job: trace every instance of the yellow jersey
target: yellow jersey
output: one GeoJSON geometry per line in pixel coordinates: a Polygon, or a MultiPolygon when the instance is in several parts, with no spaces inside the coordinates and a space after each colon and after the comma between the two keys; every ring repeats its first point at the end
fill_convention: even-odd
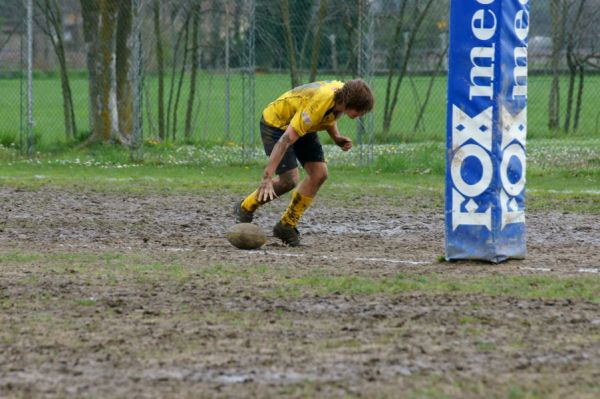
{"type": "Polygon", "coordinates": [[[343,87],[344,83],[339,81],[322,81],[307,84],[297,87],[285,93],[267,106],[263,112],[263,116],[264,122],[268,125],[283,130],[285,130],[290,124],[300,137],[308,133],[325,130],[329,127],[334,125],[336,119],[333,110],[335,104],[334,97],[335,91],[343,87]]]}

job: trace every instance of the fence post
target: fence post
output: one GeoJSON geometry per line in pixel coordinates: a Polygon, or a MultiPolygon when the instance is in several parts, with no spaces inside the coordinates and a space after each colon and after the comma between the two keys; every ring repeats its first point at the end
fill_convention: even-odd
{"type": "MultiPolygon", "coordinates": [[[[363,0],[358,0],[359,11],[358,22],[358,35],[357,68],[359,76],[373,89],[373,73],[372,60],[374,44],[373,40],[374,36],[374,17],[369,1],[363,0]]],[[[370,113],[357,119],[356,124],[356,135],[359,152],[360,163],[364,165],[372,163],[373,159],[374,119],[373,113],[370,113]]]]}
{"type": "Polygon", "coordinates": [[[30,158],[33,153],[33,148],[34,144],[33,133],[34,122],[33,115],[33,0],[27,0],[27,20],[26,24],[27,28],[27,154],[30,158]]]}
{"type": "Polygon", "coordinates": [[[225,9],[225,85],[226,83],[225,92],[225,141],[229,141],[231,139],[230,134],[230,92],[231,94],[230,85],[231,85],[230,80],[230,33],[231,29],[230,24],[230,6],[231,8],[230,0],[226,0],[224,5],[225,9]]]}
{"type": "Polygon", "coordinates": [[[249,28],[247,32],[245,54],[245,64],[243,68],[242,83],[243,98],[242,139],[242,161],[246,162],[252,149],[254,148],[256,123],[255,108],[256,97],[255,96],[255,70],[256,66],[255,57],[255,39],[256,31],[255,16],[256,4],[255,0],[248,0],[247,4],[248,8],[247,12],[249,28]]]}

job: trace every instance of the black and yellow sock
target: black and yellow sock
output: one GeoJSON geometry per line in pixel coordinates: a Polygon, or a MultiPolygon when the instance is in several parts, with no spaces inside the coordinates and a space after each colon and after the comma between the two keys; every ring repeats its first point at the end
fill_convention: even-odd
{"type": "Polygon", "coordinates": [[[294,190],[291,201],[288,207],[284,213],[281,219],[281,223],[288,226],[292,227],[296,227],[299,220],[302,215],[311,204],[314,198],[312,197],[305,196],[294,190]]]}
{"type": "Polygon", "coordinates": [[[242,201],[241,206],[242,209],[247,212],[253,212],[257,210],[260,205],[264,204],[258,201],[258,190],[256,190],[250,194],[242,201]]]}

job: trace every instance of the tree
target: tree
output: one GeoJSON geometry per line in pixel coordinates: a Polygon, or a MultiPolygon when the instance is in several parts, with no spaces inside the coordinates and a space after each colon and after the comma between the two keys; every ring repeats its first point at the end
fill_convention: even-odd
{"type": "Polygon", "coordinates": [[[83,20],[84,37],[86,48],[90,91],[90,120],[91,132],[88,142],[100,141],[105,143],[114,142],[127,144],[132,128],[132,92],[129,76],[132,40],[131,36],[132,12],[131,0],[122,0],[118,2],[113,0],[80,0],[83,20]]]}
{"type": "Polygon", "coordinates": [[[198,40],[200,20],[200,11],[199,7],[195,7],[193,11],[192,26],[192,53],[191,60],[190,83],[190,90],[188,98],[184,133],[186,141],[191,140],[192,121],[195,97],[196,95],[196,84],[198,72],[199,56],[199,44],[198,40]]]}
{"type": "Polygon", "coordinates": [[[33,17],[35,22],[49,39],[59,63],[59,70],[61,81],[61,86],[63,101],[63,112],[65,131],[65,137],[68,141],[73,140],[77,131],[74,108],[70,83],[68,73],[63,36],[63,20],[61,8],[56,0],[36,0],[34,5],[39,13],[33,17]]]}
{"type": "Polygon", "coordinates": [[[162,40],[161,19],[161,4],[160,0],[154,0],[153,7],[153,13],[154,29],[156,41],[157,75],[158,73],[158,120],[159,136],[163,141],[166,137],[165,125],[164,108],[164,56],[162,40]]]}
{"type": "Polygon", "coordinates": [[[319,5],[318,17],[316,25],[316,29],[314,34],[313,41],[311,60],[310,65],[310,76],[309,81],[315,81],[316,79],[318,63],[320,47],[321,40],[322,34],[321,30],[325,19],[327,8],[328,0],[320,0],[319,5]]]}
{"type": "Polygon", "coordinates": [[[119,6],[117,2],[110,0],[100,0],[99,44],[98,83],[98,103],[101,123],[98,130],[94,131],[95,136],[105,142],[113,140],[118,128],[115,88],[113,84],[114,80],[114,70],[113,63],[115,59],[115,45],[117,14],[119,6]]]}
{"type": "Polygon", "coordinates": [[[133,15],[132,4],[132,0],[120,0],[119,5],[116,32],[115,69],[116,67],[116,91],[119,132],[129,140],[133,130],[133,90],[131,81],[129,77],[131,69],[132,25],[133,15]]]}
{"type": "Polygon", "coordinates": [[[566,39],[565,53],[569,74],[569,83],[567,94],[565,118],[563,129],[566,133],[577,130],[579,126],[585,84],[586,68],[598,68],[596,61],[600,55],[596,42],[599,34],[598,19],[600,12],[596,3],[585,0],[575,0],[571,5],[572,13],[569,14],[567,24],[569,28],[566,39]]]}
{"type": "Polygon", "coordinates": [[[358,22],[358,16],[357,7],[347,6],[342,9],[341,24],[346,40],[345,49],[347,53],[346,62],[346,69],[349,69],[352,77],[356,77],[358,74],[358,53],[355,45],[358,22]]]}
{"type": "Polygon", "coordinates": [[[552,20],[552,39],[551,67],[552,79],[549,98],[548,113],[548,126],[550,130],[557,130],[560,126],[560,66],[561,52],[564,47],[564,42],[566,18],[568,10],[567,0],[550,0],[550,12],[552,20]]]}
{"type": "Polygon", "coordinates": [[[412,53],[416,38],[422,23],[430,8],[434,0],[427,0],[424,7],[420,9],[418,0],[414,2],[413,14],[410,18],[410,21],[405,20],[406,16],[407,5],[406,1],[402,3],[399,13],[395,18],[396,22],[393,41],[388,56],[388,73],[384,108],[383,129],[384,139],[389,133],[394,111],[397,104],[400,88],[403,80],[406,75],[409,61],[412,53]],[[396,65],[401,44],[404,44],[404,50],[401,57],[400,66],[396,65]],[[405,43],[402,42],[404,32],[407,32],[405,43]],[[394,88],[392,88],[394,79],[396,80],[394,88]]]}
{"type": "Polygon", "coordinates": [[[416,132],[421,126],[422,128],[426,108],[431,97],[433,87],[437,76],[439,72],[442,68],[445,60],[447,59],[448,49],[448,43],[446,43],[440,52],[437,56],[438,58],[436,63],[435,68],[431,75],[428,85],[424,100],[419,109],[413,130],[416,132]]]}
{"type": "Polygon", "coordinates": [[[169,95],[167,103],[166,118],[166,136],[170,136],[175,142],[177,127],[177,113],[186,65],[189,51],[188,50],[189,29],[191,16],[192,14],[189,10],[185,5],[179,8],[171,14],[172,25],[179,25],[178,18],[183,15],[183,22],[177,31],[176,37],[173,49],[173,58],[171,72],[169,95]],[[180,59],[179,54],[182,47],[184,49],[179,76],[177,79],[177,67],[180,59]],[[176,87],[174,85],[178,82],[176,87]]]}
{"type": "Polygon", "coordinates": [[[291,82],[291,86],[295,87],[300,84],[300,80],[298,70],[298,65],[296,59],[296,49],[291,26],[290,13],[289,0],[281,0],[280,5],[282,22],[284,29],[284,39],[287,52],[291,82]]]}
{"type": "Polygon", "coordinates": [[[6,37],[4,40],[0,40],[0,53],[10,41],[12,36],[20,32],[23,28],[25,20],[25,15],[26,11],[23,2],[19,0],[5,0],[0,8],[0,32],[4,32],[5,27],[11,26],[11,29],[6,33],[6,37]]]}
{"type": "Polygon", "coordinates": [[[567,106],[565,115],[564,130],[566,133],[570,129],[574,90],[576,77],[578,72],[581,67],[579,64],[575,49],[577,40],[576,37],[579,33],[576,28],[580,21],[584,5],[585,5],[585,0],[581,0],[573,22],[574,22],[573,28],[568,33],[566,41],[566,54],[567,64],[569,71],[569,84],[567,92],[567,106]]]}
{"type": "Polygon", "coordinates": [[[91,132],[90,137],[95,137],[102,129],[102,122],[99,103],[98,70],[98,62],[99,40],[98,36],[99,30],[99,13],[100,11],[99,2],[95,0],[81,0],[81,8],[83,24],[83,28],[88,74],[89,96],[89,124],[91,132]]]}

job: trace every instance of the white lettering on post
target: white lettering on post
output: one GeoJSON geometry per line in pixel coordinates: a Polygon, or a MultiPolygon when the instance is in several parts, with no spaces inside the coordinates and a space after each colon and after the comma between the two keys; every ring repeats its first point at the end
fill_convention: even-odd
{"type": "Polygon", "coordinates": [[[470,53],[470,58],[472,65],[470,75],[471,85],[469,91],[469,99],[471,100],[475,97],[486,97],[493,100],[494,74],[495,50],[495,45],[494,43],[489,47],[474,47],[470,53]]]}
{"type": "Polygon", "coordinates": [[[513,75],[514,73],[514,84],[512,92],[512,98],[519,97],[517,96],[526,97],[527,95],[527,60],[528,56],[526,47],[516,47],[514,50],[514,63],[515,65],[513,75]]]}
{"type": "Polygon", "coordinates": [[[471,23],[472,31],[476,38],[483,41],[486,41],[490,39],[495,35],[497,27],[497,21],[496,16],[493,11],[489,10],[487,12],[490,17],[489,19],[491,23],[486,23],[486,14],[485,10],[478,10],[473,15],[471,23]]]}
{"type": "Polygon", "coordinates": [[[452,122],[453,129],[452,140],[452,146],[454,153],[451,164],[451,175],[454,186],[452,197],[453,208],[452,213],[452,224],[454,229],[461,225],[469,225],[484,226],[491,230],[492,221],[491,206],[484,212],[476,212],[479,207],[472,198],[479,196],[490,186],[493,175],[493,166],[490,154],[492,147],[492,117],[493,107],[489,107],[476,116],[470,117],[459,108],[453,105],[452,122]],[[464,180],[461,172],[464,161],[470,157],[475,157],[481,165],[482,173],[478,181],[469,183],[464,180]],[[467,202],[463,211],[462,207],[466,200],[467,202]],[[468,202],[466,197],[470,198],[468,202]]]}
{"type": "Polygon", "coordinates": [[[501,229],[510,224],[525,222],[525,214],[524,209],[519,207],[515,197],[521,194],[525,188],[526,178],[526,157],[525,153],[527,122],[527,108],[525,108],[514,117],[505,107],[501,107],[501,120],[502,140],[501,145],[502,155],[502,159],[500,167],[500,176],[503,188],[500,194],[501,220],[501,229]],[[510,170],[510,162],[514,157],[520,164],[520,175],[517,181],[512,182],[509,176],[509,172],[516,173],[510,170]]]}

